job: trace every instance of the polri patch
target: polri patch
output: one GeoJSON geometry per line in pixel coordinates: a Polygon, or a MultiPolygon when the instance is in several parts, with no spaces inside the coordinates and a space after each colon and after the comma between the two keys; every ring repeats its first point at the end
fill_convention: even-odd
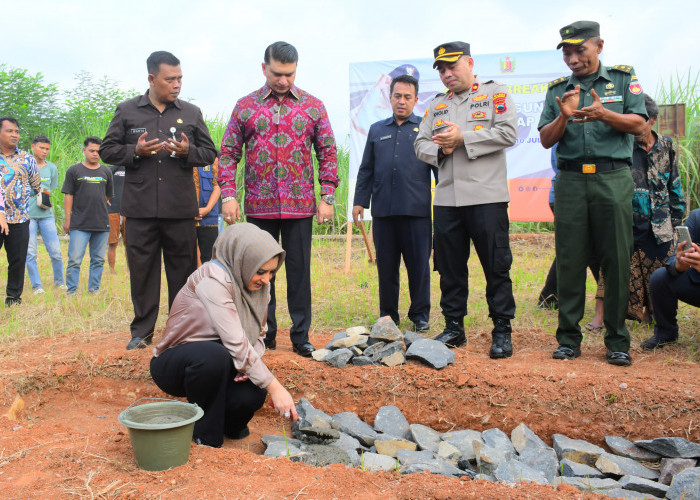
{"type": "Polygon", "coordinates": [[[146,132],[146,128],[133,128],[128,132],[131,134],[142,134],[146,132]]]}
{"type": "Polygon", "coordinates": [[[488,96],[488,94],[481,94],[472,98],[472,101],[475,102],[479,102],[485,100],[488,96]]]}
{"type": "Polygon", "coordinates": [[[477,111],[472,114],[472,118],[475,119],[480,119],[485,117],[486,115],[487,114],[483,111],[477,111]]]}

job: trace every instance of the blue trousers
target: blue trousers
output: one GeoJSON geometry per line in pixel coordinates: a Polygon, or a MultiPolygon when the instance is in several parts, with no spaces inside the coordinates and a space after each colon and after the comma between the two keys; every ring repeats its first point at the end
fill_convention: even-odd
{"type": "Polygon", "coordinates": [[[677,276],[671,276],[664,266],[654,272],[651,276],[649,283],[653,314],[656,323],[654,334],[657,338],[664,340],[674,340],[678,338],[679,329],[677,321],[678,300],[700,308],[700,277],[697,272],[687,271],[677,276]]]}
{"type": "Polygon", "coordinates": [[[101,282],[103,268],[107,246],[109,231],[91,231],[71,230],[68,252],[68,262],[66,272],[66,276],[67,294],[75,294],[79,283],[80,268],[86,249],[89,243],[90,264],[88,282],[88,292],[95,292],[99,289],[101,282]]]}
{"type": "Polygon", "coordinates": [[[63,262],[59,238],[54,217],[49,217],[38,219],[30,219],[29,226],[29,241],[26,260],[26,269],[33,289],[43,288],[37,262],[38,249],[37,246],[37,234],[41,235],[45,247],[50,257],[53,271],[53,280],[55,285],[59,286],[64,284],[63,268],[63,262]]]}

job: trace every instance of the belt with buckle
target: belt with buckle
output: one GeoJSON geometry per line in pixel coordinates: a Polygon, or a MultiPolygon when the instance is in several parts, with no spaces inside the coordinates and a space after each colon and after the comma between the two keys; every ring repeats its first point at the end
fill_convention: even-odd
{"type": "Polygon", "coordinates": [[[624,168],[629,168],[629,164],[622,161],[611,161],[592,163],[588,163],[565,161],[560,161],[557,166],[561,170],[579,172],[586,174],[592,174],[624,168]]]}

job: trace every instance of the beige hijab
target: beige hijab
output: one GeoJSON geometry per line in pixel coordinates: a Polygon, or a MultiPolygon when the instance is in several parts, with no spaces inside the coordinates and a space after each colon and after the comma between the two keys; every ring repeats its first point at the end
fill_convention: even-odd
{"type": "Polygon", "coordinates": [[[244,331],[251,344],[255,344],[261,334],[266,321],[270,284],[257,291],[249,291],[246,286],[261,267],[275,256],[279,256],[277,270],[281,267],[285,256],[285,252],[270,234],[249,223],[237,223],[224,229],[217,238],[213,247],[212,259],[221,263],[230,273],[233,283],[233,298],[244,331]]]}

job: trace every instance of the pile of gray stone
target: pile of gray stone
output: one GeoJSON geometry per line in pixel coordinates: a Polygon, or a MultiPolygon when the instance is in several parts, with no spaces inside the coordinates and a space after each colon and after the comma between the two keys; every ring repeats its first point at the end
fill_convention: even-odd
{"type": "Polygon", "coordinates": [[[297,407],[300,418],[292,427],[293,437],[278,435],[264,435],[261,440],[266,446],[265,456],[282,457],[317,466],[341,463],[371,471],[395,471],[401,474],[425,472],[460,478],[465,477],[510,483],[525,481],[555,486],[562,484],[572,485],[581,491],[626,498],[700,499],[700,445],[679,437],[668,437],[632,442],[620,437],[608,436],[605,440],[608,451],[592,443],[554,434],[552,448],[523,423],[512,430],[510,436],[495,427],[481,432],[474,430],[456,430],[440,433],[422,424],[410,424],[396,406],[384,406],[379,409],[372,427],[354,413],[344,412],[331,416],[316,408],[306,399],[302,398],[297,407]]]}
{"type": "Polygon", "coordinates": [[[343,368],[349,364],[361,366],[379,364],[389,366],[396,366],[406,363],[406,359],[415,359],[436,369],[441,369],[455,361],[455,354],[441,342],[426,338],[414,332],[409,331],[403,332],[399,329],[390,317],[386,316],[379,319],[369,330],[363,326],[352,327],[335,335],[332,341],[323,349],[318,349],[312,353],[313,358],[318,361],[325,362],[337,368],[343,368]]]}

